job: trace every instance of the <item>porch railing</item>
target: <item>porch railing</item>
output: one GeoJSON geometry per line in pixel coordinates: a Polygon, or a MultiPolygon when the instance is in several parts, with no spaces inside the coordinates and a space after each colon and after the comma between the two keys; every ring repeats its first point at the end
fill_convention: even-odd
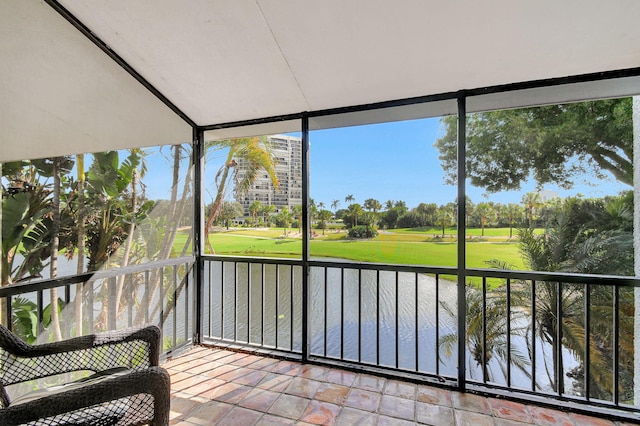
{"type": "MultiPolygon", "coordinates": [[[[588,410],[610,408],[639,413],[633,399],[635,308],[640,279],[610,276],[388,265],[309,260],[308,300],[303,300],[304,263],[299,260],[244,258],[205,256],[203,262],[201,341],[300,358],[308,347],[307,359],[315,362],[377,372],[386,375],[499,394],[508,393],[511,397],[576,404],[588,410]],[[458,306],[457,274],[465,273],[465,306],[458,306]],[[464,339],[465,356],[458,356],[459,340],[464,339]],[[464,321],[465,336],[458,336],[459,322],[464,321]],[[465,382],[458,381],[460,368],[465,370],[465,382]]],[[[165,357],[193,343],[195,306],[194,258],[180,258],[71,277],[0,287],[3,322],[13,328],[28,326],[37,341],[49,340],[51,289],[58,289],[64,338],[76,335],[78,317],[84,333],[151,322],[163,328],[165,357]],[[76,305],[76,296],[81,295],[82,305],[76,305]]]]}
{"type": "Polygon", "coordinates": [[[32,343],[49,341],[52,337],[51,310],[52,290],[56,290],[59,302],[60,322],[63,338],[135,325],[150,323],[158,325],[163,330],[163,357],[168,356],[184,347],[192,344],[193,336],[194,274],[194,259],[190,257],[172,259],[67,277],[14,284],[0,288],[0,303],[2,307],[2,323],[32,343]]]}
{"type": "Polygon", "coordinates": [[[633,400],[633,346],[635,295],[640,279],[609,276],[472,269],[466,269],[465,306],[459,309],[457,275],[461,269],[316,261],[309,261],[308,300],[302,301],[303,261],[205,256],[204,261],[204,302],[203,339],[214,343],[301,357],[303,347],[309,346],[308,358],[312,361],[375,371],[384,374],[495,393],[508,393],[524,399],[536,398],[586,406],[639,411],[633,400]],[[464,339],[465,356],[458,357],[458,340],[464,339]],[[458,321],[464,321],[466,336],[458,336],[458,321]],[[306,304],[308,324],[302,324],[302,310],[306,304]],[[465,383],[458,382],[460,368],[465,369],[465,383]],[[302,342],[304,325],[308,331],[308,342],[302,342]]]}

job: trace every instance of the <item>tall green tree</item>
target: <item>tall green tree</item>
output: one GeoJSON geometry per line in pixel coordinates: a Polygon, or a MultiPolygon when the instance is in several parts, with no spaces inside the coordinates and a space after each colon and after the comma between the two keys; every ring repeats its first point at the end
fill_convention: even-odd
{"type": "Polygon", "coordinates": [[[446,228],[455,224],[454,213],[448,206],[440,206],[435,214],[435,224],[442,229],[442,236],[444,239],[445,235],[446,228]]]}
{"type": "Polygon", "coordinates": [[[382,205],[378,200],[371,198],[365,200],[363,205],[364,209],[365,209],[375,214],[382,209],[382,205]]]}
{"type": "MultiPolygon", "coordinates": [[[[467,116],[466,155],[466,173],[472,185],[490,192],[520,189],[522,183],[533,177],[538,184],[555,183],[566,189],[574,185],[576,179],[588,173],[601,178],[606,170],[619,181],[628,185],[633,186],[633,151],[632,98],[620,98],[527,108],[514,109],[471,114],[467,116]]],[[[441,119],[446,133],[435,142],[447,182],[455,185],[457,177],[457,121],[455,115],[441,119]]]]}
{"type": "Polygon", "coordinates": [[[266,225],[267,224],[269,223],[269,215],[274,212],[275,212],[275,206],[271,205],[264,205],[262,209],[262,213],[264,217],[264,221],[266,225]]]}
{"type": "MultiPolygon", "coordinates": [[[[507,336],[508,324],[521,324],[523,316],[521,311],[508,312],[504,288],[497,288],[487,294],[484,303],[482,290],[468,285],[466,295],[466,320],[467,318],[465,341],[471,356],[468,361],[479,367],[483,377],[478,378],[496,382],[500,379],[496,371],[492,370],[491,362],[494,358],[498,360],[497,364],[505,381],[508,375],[506,366],[509,361],[528,377],[532,377],[528,369],[530,362],[526,354],[521,351],[514,339],[508,344],[509,340],[507,336]]],[[[440,337],[440,349],[448,357],[452,356],[458,337],[456,333],[451,333],[440,337]]],[[[511,330],[511,336],[526,336],[526,327],[515,325],[511,330]]],[[[456,308],[446,303],[442,303],[442,308],[454,319],[457,315],[456,308]]],[[[470,375],[473,379],[474,368],[470,368],[470,375]]]]}
{"type": "MultiPolygon", "coordinates": [[[[631,202],[627,197],[611,197],[605,204],[590,200],[566,199],[555,217],[548,225],[545,235],[535,234],[531,228],[524,228],[519,231],[520,249],[528,269],[540,271],[553,271],[613,275],[633,275],[633,237],[631,228],[632,218],[628,214],[626,224],[621,225],[617,221],[626,219],[610,215],[609,211],[616,210],[613,206],[631,202]]],[[[587,380],[592,397],[607,399],[611,397],[613,390],[611,371],[613,347],[612,322],[614,305],[612,291],[604,286],[563,285],[561,292],[557,282],[538,282],[535,302],[536,318],[535,328],[538,339],[551,346],[553,366],[547,369],[551,385],[555,390],[564,388],[564,375],[557,375],[558,368],[566,373],[563,358],[558,356],[560,348],[566,348],[584,367],[585,357],[586,334],[590,336],[590,374],[587,380]],[[587,290],[591,292],[591,323],[588,330],[584,321],[584,304],[587,290]],[[557,306],[562,308],[562,320],[557,319],[557,306]],[[562,330],[562,340],[558,339],[558,327],[562,330]]],[[[633,342],[619,340],[619,366],[621,389],[632,389],[633,377],[633,342]]],[[[619,301],[620,323],[620,335],[633,335],[633,292],[621,291],[619,301]]],[[[528,295],[516,291],[514,301],[525,309],[531,309],[531,301],[528,295]]]]}
{"type": "Polygon", "coordinates": [[[538,210],[543,206],[542,202],[540,198],[540,194],[536,192],[528,192],[523,195],[521,202],[524,208],[525,214],[529,226],[531,229],[534,225],[535,218],[538,210]]]}
{"type": "Polygon", "coordinates": [[[318,217],[319,217],[319,223],[320,227],[322,230],[322,234],[325,235],[325,230],[327,226],[327,222],[331,219],[332,215],[332,213],[328,210],[320,210],[318,217]]]}
{"type": "Polygon", "coordinates": [[[497,217],[497,213],[495,207],[493,203],[487,202],[483,202],[476,205],[474,213],[477,217],[480,223],[481,227],[481,236],[484,236],[485,226],[492,224],[497,217]]]}
{"type": "Polygon", "coordinates": [[[230,228],[231,222],[233,219],[242,216],[243,212],[243,209],[241,204],[237,202],[225,201],[223,203],[221,211],[217,219],[228,229],[230,228]]]}
{"type": "Polygon", "coordinates": [[[220,214],[227,188],[230,182],[234,182],[234,190],[236,197],[247,192],[260,172],[267,173],[275,188],[278,189],[278,180],[275,169],[276,160],[272,153],[271,148],[266,138],[254,137],[250,138],[239,138],[219,141],[207,142],[205,146],[206,153],[219,150],[226,151],[226,158],[224,163],[217,172],[215,180],[217,186],[216,195],[212,206],[208,214],[205,229],[205,245],[209,251],[213,253],[213,248],[208,237],[210,229],[220,214]],[[238,162],[242,162],[243,166],[240,174],[237,167],[238,162]]]}
{"type": "Polygon", "coordinates": [[[364,211],[359,203],[349,204],[348,211],[348,215],[343,218],[347,227],[357,226],[359,217],[364,213],[364,211]]]}
{"type": "Polygon", "coordinates": [[[513,236],[513,229],[522,219],[523,214],[523,210],[521,206],[517,204],[513,203],[509,203],[508,205],[500,207],[501,215],[508,222],[509,226],[509,238],[511,239],[513,236]]]}
{"type": "Polygon", "coordinates": [[[257,224],[257,218],[258,214],[262,211],[263,206],[261,202],[256,200],[257,201],[254,201],[249,205],[248,210],[251,215],[254,225],[257,224]]]}
{"type": "Polygon", "coordinates": [[[278,213],[277,217],[284,229],[284,235],[286,236],[288,235],[287,228],[288,228],[290,224],[292,219],[292,215],[288,208],[286,206],[282,208],[282,210],[278,213]]]}
{"type": "MultiPolygon", "coordinates": [[[[301,235],[302,231],[302,205],[294,205],[293,207],[292,205],[291,213],[293,217],[295,217],[298,224],[298,230],[301,235]]],[[[315,204],[311,204],[314,206],[315,208],[315,204]]],[[[313,209],[317,211],[317,208],[313,209]]]]}

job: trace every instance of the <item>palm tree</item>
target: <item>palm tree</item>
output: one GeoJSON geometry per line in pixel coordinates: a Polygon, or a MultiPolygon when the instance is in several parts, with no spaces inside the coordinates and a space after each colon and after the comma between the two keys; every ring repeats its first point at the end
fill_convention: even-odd
{"type": "Polygon", "coordinates": [[[374,214],[378,212],[382,207],[381,203],[377,200],[371,198],[364,201],[364,208],[374,213],[374,214]]]}
{"type": "Polygon", "coordinates": [[[480,217],[481,231],[481,236],[484,236],[484,230],[486,225],[492,222],[495,218],[496,214],[494,206],[490,203],[484,202],[478,204],[475,208],[475,214],[480,217]]]}
{"type": "Polygon", "coordinates": [[[333,201],[332,199],[331,207],[334,211],[335,214],[335,212],[339,206],[340,204],[340,200],[336,199],[334,199],[333,201]]]}
{"type": "MultiPolygon", "coordinates": [[[[163,229],[167,230],[162,233],[161,241],[153,249],[147,248],[150,252],[147,256],[159,259],[166,259],[170,257],[174,244],[179,224],[182,220],[190,193],[192,174],[188,172],[192,165],[191,156],[186,147],[182,145],[178,144],[169,147],[173,151],[172,160],[172,178],[171,193],[169,203],[169,211],[166,217],[163,221],[165,224],[163,229]],[[190,159],[187,167],[182,188],[182,194],[179,193],[179,184],[181,176],[181,161],[184,157],[181,154],[186,151],[186,157],[190,159]]],[[[160,269],[156,269],[151,273],[149,291],[145,290],[146,293],[142,300],[151,300],[153,294],[157,294],[158,288],[160,287],[162,274],[160,269]]],[[[145,309],[138,309],[134,321],[135,325],[142,322],[146,311],[145,309]]],[[[150,315],[154,317],[160,310],[162,303],[156,303],[150,315]]],[[[165,316],[174,309],[172,304],[163,308],[165,316]]],[[[188,247],[188,242],[184,247],[183,252],[188,247]]]]}
{"type": "Polygon", "coordinates": [[[287,228],[288,228],[292,218],[291,212],[289,211],[287,207],[283,207],[283,208],[278,215],[279,220],[282,222],[284,229],[284,235],[287,236],[288,232],[287,233],[287,228]]]}
{"type": "MultiPolygon", "coordinates": [[[[79,275],[84,272],[85,259],[86,255],[85,246],[85,223],[86,219],[85,196],[85,182],[86,178],[84,160],[84,154],[80,154],[76,156],[77,180],[77,206],[78,204],[77,213],[77,266],[76,273],[79,275]]],[[[84,293],[83,289],[84,285],[81,283],[76,285],[76,292],[74,304],[76,331],[76,337],[83,334],[82,326],[83,322],[83,315],[82,306],[84,293]]]]}
{"type": "Polygon", "coordinates": [[[345,202],[351,204],[355,199],[353,195],[351,194],[350,194],[345,197],[345,202]]]}
{"type": "Polygon", "coordinates": [[[353,220],[353,226],[357,226],[358,224],[358,216],[362,214],[363,212],[362,208],[359,204],[355,203],[357,204],[351,204],[348,209],[351,216],[353,220]]]}
{"type": "MultiPolygon", "coordinates": [[[[486,295],[486,299],[483,304],[483,291],[474,287],[467,287],[466,296],[466,346],[471,353],[470,363],[472,359],[481,369],[484,380],[497,382],[496,372],[491,370],[490,365],[494,356],[500,359],[499,366],[504,378],[508,378],[506,366],[510,361],[528,377],[532,377],[527,367],[531,364],[526,355],[522,353],[512,339],[508,345],[507,333],[508,323],[517,324],[522,316],[521,311],[507,312],[506,293],[503,288],[497,288],[486,295]]],[[[456,332],[443,336],[440,340],[440,349],[450,358],[457,343],[458,338],[456,332]]],[[[525,336],[526,327],[512,327],[511,336],[525,336]]],[[[453,317],[457,316],[457,310],[446,303],[441,302],[443,309],[453,317]]],[[[471,376],[474,369],[470,368],[471,376]]]]}
{"type": "Polygon", "coordinates": [[[262,211],[263,207],[262,203],[261,202],[256,200],[257,201],[254,201],[249,205],[248,210],[252,217],[253,223],[254,221],[254,227],[257,222],[257,215],[262,211]]]}
{"type": "Polygon", "coordinates": [[[275,206],[271,205],[264,205],[262,208],[262,212],[264,219],[265,226],[267,224],[268,224],[269,220],[268,222],[269,215],[275,211],[275,206]]]}
{"type": "MultiPolygon", "coordinates": [[[[553,353],[553,372],[547,371],[553,390],[564,389],[564,375],[557,372],[564,372],[564,365],[560,350],[565,348],[584,365],[586,334],[590,336],[590,370],[589,384],[599,389],[600,394],[612,392],[612,377],[607,373],[611,361],[605,351],[610,347],[611,339],[608,331],[601,333],[597,330],[609,330],[608,320],[613,306],[607,296],[603,296],[597,292],[592,292],[590,309],[599,314],[591,316],[592,322],[588,331],[584,322],[584,302],[587,290],[583,285],[563,284],[561,293],[559,284],[554,282],[538,282],[535,303],[536,321],[535,328],[537,336],[541,341],[550,345],[553,353]],[[558,305],[562,311],[562,320],[558,322],[557,315],[558,305]],[[559,340],[558,327],[563,340],[559,340]]],[[[605,232],[593,235],[586,234],[573,226],[571,214],[576,200],[566,200],[548,228],[546,235],[536,235],[530,227],[519,230],[520,249],[526,264],[530,270],[610,274],[611,259],[630,250],[632,237],[629,233],[626,244],[621,236],[605,232]]],[[[525,308],[531,308],[530,297],[519,297],[517,292],[514,302],[525,308]]],[[[624,344],[621,348],[621,358],[632,358],[632,348],[623,349],[624,344]]],[[[633,328],[632,324],[620,325],[630,332],[633,328]]],[[[632,307],[633,301],[626,304],[621,302],[621,311],[628,305],[632,307]]]]}
{"type": "MultiPolygon", "coordinates": [[[[57,157],[52,159],[53,175],[53,193],[52,216],[52,225],[51,229],[52,237],[51,241],[50,270],[50,277],[53,278],[57,277],[60,224],[60,210],[61,188],[61,179],[63,158],[57,157]]],[[[62,334],[59,316],[59,311],[57,287],[50,288],[51,308],[51,323],[53,330],[54,341],[58,341],[62,340],[62,334]]]]}
{"type": "Polygon", "coordinates": [[[322,230],[323,235],[325,235],[326,223],[331,219],[332,215],[332,213],[328,210],[321,210],[319,213],[320,226],[322,230]]]}
{"type": "MultiPolygon", "coordinates": [[[[145,218],[154,205],[152,201],[139,203],[137,191],[139,176],[144,176],[143,152],[139,149],[129,150],[129,155],[120,163],[118,151],[93,154],[93,161],[87,174],[87,199],[91,200],[88,210],[86,233],[86,245],[88,256],[88,270],[93,271],[102,268],[121,250],[120,266],[126,266],[130,261],[131,251],[133,243],[133,231],[145,218]]],[[[123,306],[131,301],[123,297],[124,279],[109,279],[103,284],[102,308],[96,320],[97,329],[107,329],[110,325],[109,318],[119,315],[123,306]],[[113,316],[108,315],[112,312],[113,316]]],[[[150,288],[155,288],[159,280],[155,273],[151,278],[150,288]]],[[[169,255],[168,251],[164,255],[169,255]]]]}
{"type": "Polygon", "coordinates": [[[440,206],[435,214],[435,225],[441,227],[442,231],[442,237],[445,238],[445,232],[446,228],[454,224],[453,215],[450,210],[450,209],[445,206],[440,206]]]}
{"type": "Polygon", "coordinates": [[[257,177],[260,172],[266,172],[270,178],[275,188],[278,189],[278,181],[275,170],[276,161],[272,154],[270,147],[266,138],[252,137],[254,138],[241,138],[210,142],[206,143],[205,147],[206,151],[224,149],[228,150],[225,162],[216,175],[217,191],[215,199],[209,214],[205,228],[205,243],[209,251],[213,253],[213,248],[208,237],[210,228],[220,214],[226,190],[227,184],[231,181],[235,182],[235,192],[236,196],[246,193],[257,177]],[[240,173],[237,168],[238,160],[243,165],[240,173]]]}
{"type": "Polygon", "coordinates": [[[298,222],[299,228],[299,233],[302,233],[302,205],[294,205],[292,208],[291,212],[292,216],[296,218],[298,222]]]}
{"type": "Polygon", "coordinates": [[[513,229],[514,225],[515,225],[521,221],[523,213],[523,209],[519,204],[510,203],[504,207],[504,211],[508,220],[509,224],[509,239],[511,239],[513,235],[513,229]]]}
{"type": "Polygon", "coordinates": [[[533,221],[536,210],[540,208],[542,204],[539,193],[535,192],[529,192],[524,194],[522,198],[522,203],[524,207],[525,211],[525,215],[528,221],[528,226],[531,227],[533,226],[533,221]]]}

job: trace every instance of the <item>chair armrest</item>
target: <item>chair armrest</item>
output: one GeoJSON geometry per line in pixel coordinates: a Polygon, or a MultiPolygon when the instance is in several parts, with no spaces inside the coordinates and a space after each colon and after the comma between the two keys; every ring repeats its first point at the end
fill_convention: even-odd
{"type": "Polygon", "coordinates": [[[6,338],[3,347],[7,359],[0,370],[0,379],[3,385],[7,385],[73,371],[88,370],[96,372],[118,367],[124,367],[133,369],[159,365],[159,355],[161,340],[161,333],[159,328],[153,325],[86,335],[58,342],[35,345],[29,345],[11,334],[17,340],[7,344],[6,338]]]}
{"type": "Polygon", "coordinates": [[[112,345],[129,342],[136,341],[146,342],[149,346],[149,365],[159,365],[159,356],[161,332],[157,326],[153,325],[146,325],[148,326],[125,328],[127,329],[108,331],[74,338],[57,342],[46,343],[37,345],[32,345],[20,355],[24,357],[37,357],[61,353],[71,352],[96,348],[106,345],[112,345]]]}
{"type": "MultiPolygon", "coordinates": [[[[16,425],[31,422],[62,415],[66,413],[75,412],[73,416],[76,420],[82,417],[82,410],[92,406],[132,395],[144,394],[153,395],[153,410],[155,414],[152,420],[153,425],[167,425],[169,418],[170,396],[170,381],[168,373],[162,367],[153,367],[146,369],[132,371],[128,374],[115,377],[94,384],[45,397],[32,401],[0,409],[0,425],[16,425]]],[[[136,407],[130,407],[126,412],[136,414],[136,407]]],[[[139,401],[131,400],[132,405],[139,401]]]]}

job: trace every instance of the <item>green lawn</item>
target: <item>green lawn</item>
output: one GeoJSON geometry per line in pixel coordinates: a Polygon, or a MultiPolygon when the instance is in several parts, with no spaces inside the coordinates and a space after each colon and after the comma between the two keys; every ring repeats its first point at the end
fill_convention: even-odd
{"type": "MultiPolygon", "coordinates": [[[[442,228],[432,227],[423,227],[419,228],[403,228],[386,230],[388,232],[398,234],[426,234],[430,236],[442,236],[442,228]]],[[[507,239],[509,238],[510,230],[507,226],[506,228],[484,228],[484,237],[499,237],[507,239]]],[[[466,228],[466,236],[471,236],[478,237],[482,235],[482,228],[466,228]]],[[[445,235],[455,237],[457,234],[457,228],[453,228],[445,228],[445,235]]],[[[517,237],[517,228],[513,228],[512,233],[514,238],[517,237]]],[[[543,233],[544,229],[537,229],[533,232],[539,234],[543,233]]]]}
{"type": "MultiPolygon", "coordinates": [[[[383,234],[372,240],[347,240],[344,232],[329,232],[324,236],[320,234],[310,242],[310,253],[312,257],[321,257],[338,258],[366,262],[439,266],[456,266],[457,250],[455,241],[434,242],[424,234],[406,232],[383,234]]],[[[212,233],[210,239],[216,254],[247,256],[289,257],[300,258],[302,251],[302,243],[300,238],[285,238],[283,229],[274,228],[267,230],[256,230],[242,229],[212,233]]],[[[467,267],[487,267],[485,260],[498,259],[514,265],[519,269],[524,269],[517,243],[487,240],[467,244],[467,267]]],[[[184,244],[185,234],[178,237],[176,245],[184,244]]]]}

